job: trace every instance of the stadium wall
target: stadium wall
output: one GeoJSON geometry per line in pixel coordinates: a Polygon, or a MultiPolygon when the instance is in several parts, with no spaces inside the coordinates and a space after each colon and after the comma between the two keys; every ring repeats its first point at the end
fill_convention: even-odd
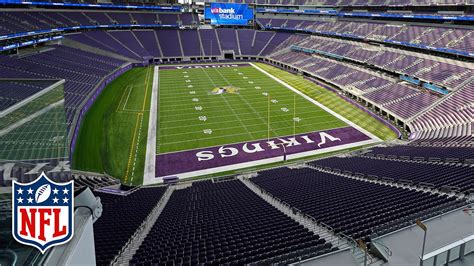
{"type": "Polygon", "coordinates": [[[69,156],[72,161],[72,155],[74,151],[77,138],[80,129],[81,123],[85,116],[87,112],[93,104],[97,98],[109,83],[110,83],[122,74],[130,69],[135,66],[131,63],[127,63],[118,69],[107,77],[103,79],[89,95],[87,98],[79,108],[79,112],[77,112],[72,123],[69,137],[70,145],[70,154],[69,156]]]}

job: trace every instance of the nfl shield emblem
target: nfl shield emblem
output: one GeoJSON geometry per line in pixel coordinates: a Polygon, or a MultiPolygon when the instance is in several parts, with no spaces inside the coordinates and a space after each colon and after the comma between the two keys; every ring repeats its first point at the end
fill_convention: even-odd
{"type": "Polygon", "coordinates": [[[66,183],[57,183],[50,180],[43,172],[40,177],[31,183],[23,184],[14,181],[12,188],[12,218],[13,216],[12,231],[13,237],[20,243],[38,248],[43,253],[50,247],[66,243],[73,237],[73,209],[74,189],[72,180],[66,183]]]}

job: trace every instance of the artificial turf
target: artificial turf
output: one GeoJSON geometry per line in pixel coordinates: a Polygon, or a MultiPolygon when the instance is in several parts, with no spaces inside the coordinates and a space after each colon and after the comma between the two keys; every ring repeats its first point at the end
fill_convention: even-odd
{"type": "Polygon", "coordinates": [[[144,160],[145,156],[152,82],[153,76],[153,66],[146,68],[135,68],[126,72],[106,87],[88,112],[82,124],[73,157],[73,169],[102,173],[106,173],[120,179],[127,184],[141,184],[143,179],[144,160]]]}
{"type": "MultiPolygon", "coordinates": [[[[348,126],[347,124],[300,96],[251,66],[238,66],[238,67],[164,69],[159,70],[157,133],[156,153],[164,153],[283,136],[348,126]],[[216,93],[220,87],[220,93],[216,93]]],[[[147,68],[135,68],[125,73],[113,82],[103,91],[87,114],[82,124],[73,159],[73,169],[104,173],[120,178],[126,184],[141,184],[143,177],[153,73],[153,67],[147,68]]],[[[384,140],[395,139],[397,134],[365,112],[343,100],[338,95],[303,78],[268,65],[258,63],[257,66],[351,121],[384,140]]]]}
{"type": "Polygon", "coordinates": [[[159,107],[157,153],[163,153],[263,139],[316,131],[348,126],[345,122],[340,120],[251,66],[237,66],[235,67],[160,70],[159,107]],[[227,91],[217,94],[213,90],[227,87],[227,91]]]}

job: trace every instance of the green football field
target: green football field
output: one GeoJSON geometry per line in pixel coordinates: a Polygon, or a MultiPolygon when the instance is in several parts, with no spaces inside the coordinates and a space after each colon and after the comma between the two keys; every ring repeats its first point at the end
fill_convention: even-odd
{"type": "MultiPolygon", "coordinates": [[[[156,153],[166,153],[253,140],[262,139],[348,126],[347,124],[292,91],[252,66],[237,67],[174,69],[160,69],[159,76],[156,153]]],[[[125,183],[138,185],[142,183],[145,157],[153,76],[153,66],[145,68],[135,68],[125,73],[106,87],[87,114],[82,124],[73,159],[73,169],[109,174],[120,179],[125,183]]],[[[286,72],[265,64],[258,63],[257,66],[324,105],[350,121],[360,126],[383,140],[389,140],[397,137],[394,132],[363,111],[348,103],[329,90],[320,87],[300,76],[286,72]]]]}
{"type": "Polygon", "coordinates": [[[157,153],[162,153],[263,139],[347,126],[347,124],[300,96],[251,66],[240,66],[236,67],[159,70],[159,108],[157,148],[157,153]]]}

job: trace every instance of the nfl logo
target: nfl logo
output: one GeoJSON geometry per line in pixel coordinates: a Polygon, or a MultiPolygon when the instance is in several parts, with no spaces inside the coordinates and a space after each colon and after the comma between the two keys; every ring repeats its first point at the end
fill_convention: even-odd
{"type": "Polygon", "coordinates": [[[66,183],[57,183],[50,180],[43,172],[40,177],[31,183],[23,184],[14,181],[12,188],[12,218],[13,216],[12,231],[13,237],[20,243],[38,248],[43,253],[50,247],[66,243],[73,237],[73,192],[74,192],[72,180],[66,183]]]}

